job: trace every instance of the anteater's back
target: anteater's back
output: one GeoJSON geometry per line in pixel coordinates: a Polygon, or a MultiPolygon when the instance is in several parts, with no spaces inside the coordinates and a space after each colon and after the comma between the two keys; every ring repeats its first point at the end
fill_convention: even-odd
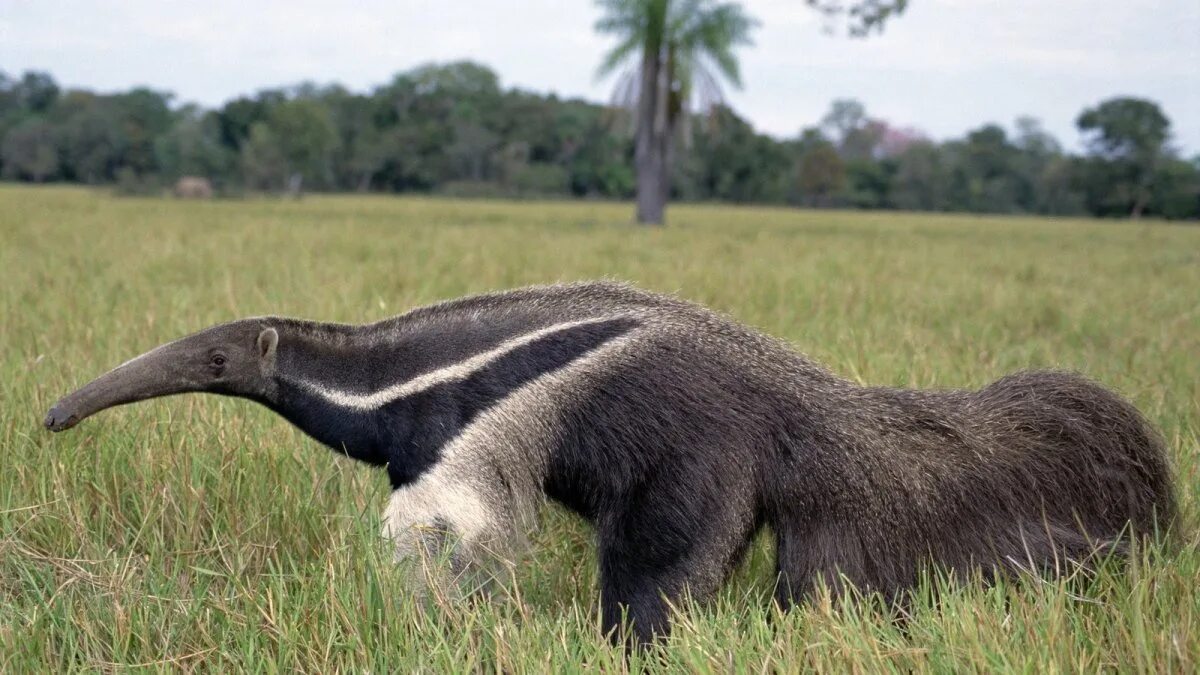
{"type": "Polygon", "coordinates": [[[676,407],[682,431],[662,435],[662,444],[692,437],[687,447],[663,455],[674,458],[689,453],[728,474],[728,490],[742,490],[741,473],[751,471],[759,493],[761,515],[779,535],[781,571],[791,578],[821,575],[835,584],[839,573],[863,587],[895,592],[914,583],[922,565],[932,560],[957,573],[977,567],[1045,570],[1122,548],[1131,532],[1151,535],[1175,519],[1175,504],[1163,441],[1134,406],[1100,385],[1071,372],[1033,371],[1010,375],[977,391],[928,391],[859,386],[834,375],[783,343],[691,303],[621,287],[603,289],[610,300],[650,308],[652,329],[645,352],[650,385],[666,392],[662,401],[676,407]],[[700,438],[719,438],[727,446],[712,452],[700,438]],[[707,411],[684,410],[701,404],[707,411]]]}

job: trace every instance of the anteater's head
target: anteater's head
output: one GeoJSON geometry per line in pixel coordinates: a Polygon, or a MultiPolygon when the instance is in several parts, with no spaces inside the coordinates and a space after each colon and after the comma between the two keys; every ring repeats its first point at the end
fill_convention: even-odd
{"type": "Polygon", "coordinates": [[[87,417],[107,408],[152,398],[188,392],[205,392],[246,397],[259,400],[269,399],[273,392],[273,377],[279,334],[266,320],[249,319],[216,326],[154,349],[119,366],[58,401],[50,410],[44,421],[46,428],[56,432],[71,428],[87,417]]]}

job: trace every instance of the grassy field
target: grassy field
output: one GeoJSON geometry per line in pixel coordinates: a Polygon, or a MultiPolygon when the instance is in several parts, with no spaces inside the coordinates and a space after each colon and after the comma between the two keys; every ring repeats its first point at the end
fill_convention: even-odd
{"type": "Polygon", "coordinates": [[[572,672],[647,668],[706,672],[1096,670],[1195,672],[1200,666],[1200,542],[1194,530],[1200,485],[1200,228],[1117,222],[683,206],[673,209],[668,230],[633,229],[627,204],[506,203],[360,197],[202,203],[123,198],[77,189],[0,187],[0,647],[0,670],[122,669],[572,672]],[[684,607],[662,649],[626,659],[600,636],[593,547],[587,526],[549,506],[533,550],[509,586],[474,602],[415,601],[377,536],[387,489],[384,473],[341,459],[250,402],[198,396],[173,398],[105,412],[66,435],[50,435],[39,424],[54,399],[144,349],[216,322],[267,312],[346,322],[372,321],[438,299],[524,284],[599,277],[619,278],[700,301],[787,340],[840,373],[867,383],[925,387],[977,387],[1011,370],[1044,365],[1080,370],[1126,394],[1160,427],[1171,448],[1187,526],[1173,548],[1144,551],[1127,571],[1107,570],[1092,580],[942,588],[937,605],[921,596],[903,623],[869,603],[817,603],[782,616],[768,602],[772,552],[763,542],[718,599],[684,607]]]}

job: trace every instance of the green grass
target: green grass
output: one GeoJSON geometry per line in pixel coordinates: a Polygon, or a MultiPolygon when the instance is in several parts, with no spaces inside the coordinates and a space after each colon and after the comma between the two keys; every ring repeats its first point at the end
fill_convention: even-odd
{"type": "Polygon", "coordinates": [[[1126,670],[1195,672],[1200,666],[1200,539],[1188,526],[1173,547],[1142,552],[1128,570],[1105,569],[1096,579],[942,588],[938,604],[920,598],[904,622],[868,603],[818,603],[780,616],[768,602],[771,550],[763,542],[719,598],[685,607],[662,649],[626,659],[600,636],[593,548],[587,526],[549,507],[532,551],[506,589],[471,602],[413,599],[379,539],[379,516],[388,492],[384,474],[338,457],[251,403],[202,396],[180,397],[107,411],[65,435],[46,434],[39,422],[53,400],[115,364],[164,341],[217,322],[266,312],[346,322],[372,321],[441,298],[532,283],[611,276],[699,301],[781,337],[842,374],[868,383],[925,387],[976,387],[1015,369],[1044,366],[1078,369],[1126,394],[1162,429],[1173,457],[1186,523],[1196,522],[1200,469],[1200,229],[1160,224],[679,206],[667,230],[633,229],[628,205],[584,203],[503,203],[360,197],[202,203],[124,198],[75,189],[0,188],[0,670],[112,669],[462,671],[526,672],[640,669],[707,671],[941,671],[1126,670]]]}

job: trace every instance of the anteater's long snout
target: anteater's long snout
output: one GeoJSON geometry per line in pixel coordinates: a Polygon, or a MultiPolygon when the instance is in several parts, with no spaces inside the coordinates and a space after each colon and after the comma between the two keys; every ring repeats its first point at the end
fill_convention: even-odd
{"type": "Polygon", "coordinates": [[[45,428],[53,432],[58,432],[70,429],[86,418],[104,409],[141,398],[139,389],[144,389],[126,373],[114,371],[102,376],[78,390],[63,397],[50,408],[43,422],[45,428]]]}
{"type": "Polygon", "coordinates": [[[52,407],[45,417],[44,426],[49,430],[53,432],[60,432],[75,426],[79,421],[78,415],[64,408],[61,402],[52,407]]]}
{"type": "Polygon", "coordinates": [[[179,366],[178,348],[168,345],[151,351],[118,367],[88,383],[76,391],[61,398],[48,412],[43,423],[48,430],[58,432],[69,429],[85,419],[103,410],[116,406],[162,396],[200,390],[198,383],[184,374],[179,366]]]}

